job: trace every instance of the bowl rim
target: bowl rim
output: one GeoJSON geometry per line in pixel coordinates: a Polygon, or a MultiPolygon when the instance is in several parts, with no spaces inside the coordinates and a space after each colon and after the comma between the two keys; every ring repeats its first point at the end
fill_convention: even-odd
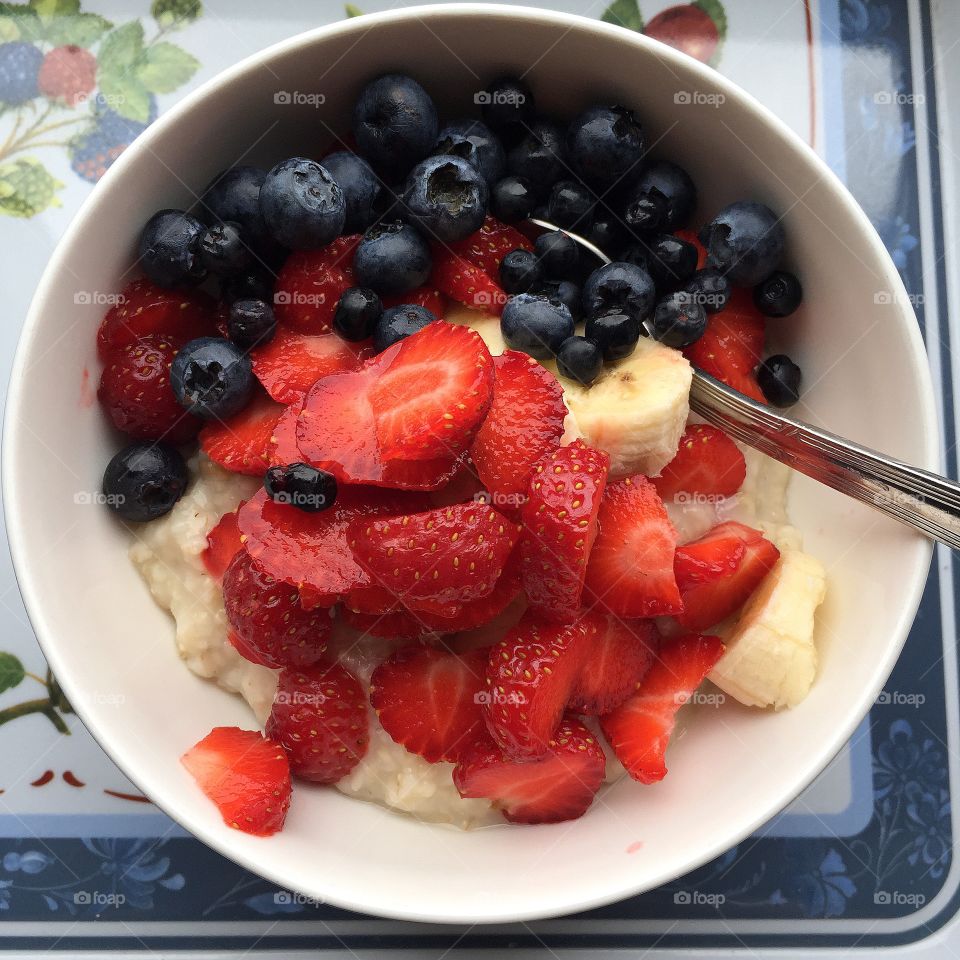
{"type": "MultiPolygon", "coordinates": [[[[56,246],[34,293],[16,348],[9,383],[0,450],[4,512],[13,566],[26,612],[48,664],[58,678],[90,735],[128,778],[140,787],[133,761],[114,750],[109,723],[100,721],[94,706],[74,690],[68,669],[59,655],[55,626],[47,621],[40,587],[31,570],[30,541],[20,508],[26,481],[20,476],[13,454],[18,438],[25,393],[25,359],[40,328],[48,299],[60,276],[69,251],[97,215],[116,178],[170,128],[211,94],[278,57],[304,50],[331,37],[366,31],[401,21],[447,19],[467,20],[493,16],[587,31],[658,58],[683,75],[723,92],[729,101],[755,115],[820,175],[822,184],[859,227],[859,239],[869,247],[897,296],[898,315],[906,329],[909,351],[903,359],[911,365],[919,385],[917,398],[924,455],[918,466],[940,470],[940,430],[931,374],[923,340],[899,274],[869,219],[839,178],[801,137],[744,89],[703,63],[646,36],[582,15],[508,4],[471,2],[411,7],[371,14],[313,28],[265,47],[210,78],[160,116],[124,151],[81,205],[56,246]]],[[[756,831],[799,795],[841,751],[877,697],[899,657],[920,603],[933,553],[933,543],[918,534],[913,561],[905,565],[904,603],[900,616],[891,628],[885,657],[874,664],[874,685],[861,691],[832,742],[806,770],[774,810],[765,811],[736,833],[701,851],[683,870],[694,870],[756,831]]],[[[421,922],[486,924],[525,921],[566,915],[612,903],[672,879],[671,871],[653,882],[591,892],[573,890],[549,910],[523,910],[509,904],[477,915],[458,910],[391,910],[388,902],[360,902],[338,897],[334,884],[322,899],[335,906],[380,917],[421,922]]],[[[194,837],[251,872],[285,888],[284,876],[231,849],[228,839],[178,815],[174,798],[149,796],[153,803],[194,837]]]]}

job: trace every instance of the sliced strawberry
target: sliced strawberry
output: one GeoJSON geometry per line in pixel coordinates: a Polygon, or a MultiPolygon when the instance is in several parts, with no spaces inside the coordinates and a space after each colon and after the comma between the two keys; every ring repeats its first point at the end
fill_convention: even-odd
{"type": "Polygon", "coordinates": [[[256,836],[270,836],[282,828],[290,802],[292,789],[289,762],[282,748],[256,731],[242,730],[235,727],[217,727],[182,756],[181,762],[208,798],[216,805],[228,826],[256,836]]]}
{"type": "Polygon", "coordinates": [[[615,754],[633,779],[648,784],[662,780],[667,771],[664,754],[675,724],[676,712],[691,696],[723,654],[725,645],[718,637],[690,634],[663,640],[653,664],[635,692],[616,709],[600,718],[601,729],[615,754]]]}
{"type": "Polygon", "coordinates": [[[211,298],[199,291],[184,292],[160,288],[144,278],[139,278],[128,283],[113,306],[108,310],[98,330],[97,341],[99,356],[105,363],[111,353],[146,337],[159,336],[167,339],[179,346],[189,340],[202,336],[213,335],[215,331],[215,304],[211,298]]]}
{"type": "Polygon", "coordinates": [[[584,617],[592,627],[586,652],[569,708],[570,712],[588,715],[600,715],[613,710],[633,692],[652,664],[659,641],[659,636],[651,620],[622,621],[618,618],[597,614],[591,614],[584,617]]]}
{"type": "Polygon", "coordinates": [[[370,680],[370,701],[383,727],[395,742],[432,763],[443,761],[455,762],[464,748],[483,732],[484,722],[481,707],[487,652],[483,647],[460,655],[432,647],[414,646],[399,650],[375,669],[370,680]]]}
{"type": "Polygon", "coordinates": [[[381,519],[362,517],[349,526],[348,537],[355,560],[379,584],[391,592],[407,607],[452,616],[461,606],[491,593],[519,537],[520,529],[491,507],[475,503],[455,505],[406,516],[381,519]]]}
{"type": "Polygon", "coordinates": [[[743,539],[744,556],[735,570],[715,579],[702,583],[691,582],[682,589],[683,611],[677,615],[677,621],[689,630],[703,630],[718,624],[739,609],[757,588],[779,558],[779,550],[758,531],[739,524],[723,524],[728,528],[740,528],[738,532],[743,539]]]}
{"type": "Polygon", "coordinates": [[[303,401],[298,401],[284,407],[275,425],[270,440],[267,454],[269,465],[279,465],[284,466],[291,463],[300,462],[304,459],[297,442],[297,428],[298,420],[303,409],[303,401]]]}
{"type": "Polygon", "coordinates": [[[556,377],[526,354],[509,350],[493,359],[494,369],[493,400],[486,418],[478,431],[471,450],[471,456],[482,484],[492,493],[505,496],[526,494],[528,481],[534,465],[539,459],[559,446],[567,410],[563,400],[563,390],[556,377]]]}
{"type": "Polygon", "coordinates": [[[413,304],[421,306],[428,310],[438,319],[443,319],[446,309],[446,300],[443,294],[433,286],[424,286],[402,293],[383,297],[382,301],[385,308],[406,304],[413,304]]]}
{"type": "Polygon", "coordinates": [[[449,245],[449,250],[467,262],[481,269],[494,281],[498,281],[500,263],[506,254],[516,249],[533,250],[533,243],[515,228],[503,223],[488,214],[480,230],[461,240],[449,245]]]}
{"type": "Polygon", "coordinates": [[[432,281],[440,291],[450,298],[469,307],[499,316],[507,300],[507,296],[499,286],[483,269],[472,264],[443,247],[434,247],[432,281]]]}
{"type": "Polygon", "coordinates": [[[598,517],[607,480],[609,456],[578,441],[548,454],[537,463],[530,481],[527,501],[522,510],[524,533],[522,544],[524,586],[532,609],[545,618],[566,622],[575,618],[580,608],[589,557],[598,531],[598,517]]]}
{"type": "Polygon", "coordinates": [[[358,613],[379,615],[390,612],[401,611],[402,607],[394,594],[377,583],[368,581],[363,584],[351,588],[344,597],[344,604],[346,608],[358,613]]]}
{"type": "Polygon", "coordinates": [[[412,615],[404,611],[395,611],[383,613],[358,613],[344,606],[341,610],[340,615],[343,623],[362,634],[392,640],[414,640],[421,636],[423,630],[412,615]]]}
{"type": "Polygon", "coordinates": [[[540,758],[518,762],[507,759],[489,738],[480,738],[463,751],[453,774],[455,785],[462,798],[490,798],[509,822],[530,824],[559,822],[579,818],[588,809],[602,782],[605,770],[605,756],[596,738],[577,718],[567,717],[561,721],[540,758]]]}
{"type": "Polygon", "coordinates": [[[738,569],[746,552],[746,543],[755,539],[757,532],[737,522],[727,521],[714,527],[699,539],[677,547],[674,563],[674,569],[678,585],[681,591],[691,585],[710,582],[733,573],[738,569]]]}
{"type": "Polygon", "coordinates": [[[212,420],[206,422],[199,435],[201,448],[211,460],[228,470],[253,476],[261,476],[270,464],[272,452],[272,442],[278,421],[286,409],[263,393],[258,395],[238,414],[227,421],[212,420]]]}
{"type": "Polygon", "coordinates": [[[222,516],[220,520],[207,536],[207,546],[201,554],[201,558],[208,573],[216,579],[221,579],[224,573],[236,554],[243,547],[237,522],[237,511],[230,511],[222,516]]]}
{"type": "Polygon", "coordinates": [[[426,460],[457,457],[468,448],[491,403],[494,377],[492,358],[480,335],[466,327],[437,321],[400,342],[396,351],[386,351],[369,366],[377,372],[377,378],[370,390],[369,397],[376,424],[376,437],[382,460],[426,460]]]}
{"type": "Polygon", "coordinates": [[[676,540],[676,532],[652,483],[646,477],[636,476],[607,485],[598,516],[599,530],[588,564],[586,576],[585,603],[624,618],[642,618],[678,613],[682,607],[673,569],[676,540]]]}
{"type": "Polygon", "coordinates": [[[721,498],[735,495],[744,482],[746,471],[744,456],[734,442],[719,428],[704,424],[689,424],[680,439],[676,456],[663,469],[660,476],[652,480],[663,502],[690,502],[693,494],[721,498]]]}
{"type": "Polygon", "coordinates": [[[254,373],[274,400],[283,404],[290,404],[302,398],[319,379],[335,373],[358,370],[371,351],[369,347],[348,342],[333,333],[307,335],[279,327],[272,340],[251,352],[254,373]]]}
{"type": "Polygon", "coordinates": [[[233,631],[229,630],[227,635],[227,639],[230,645],[246,660],[252,663],[267,667],[274,668],[274,664],[272,660],[269,656],[265,659],[258,648],[249,644],[241,637],[233,631]]]}

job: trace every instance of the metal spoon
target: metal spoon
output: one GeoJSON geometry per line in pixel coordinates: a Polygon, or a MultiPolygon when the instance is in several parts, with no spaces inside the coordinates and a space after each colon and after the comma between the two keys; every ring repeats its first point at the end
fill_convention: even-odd
{"type": "MultiPolygon", "coordinates": [[[[694,368],[689,407],[707,421],[722,428],[732,437],[830,487],[857,499],[955,549],[960,549],[960,485],[934,473],[915,467],[786,415],[747,397],[700,370],[694,368]]],[[[612,262],[598,247],[578,235],[564,231],[604,263],[612,262]]],[[[529,222],[549,231],[562,229],[546,221],[531,218],[529,222]]],[[[653,335],[649,324],[645,324],[647,333],[653,335]]]]}

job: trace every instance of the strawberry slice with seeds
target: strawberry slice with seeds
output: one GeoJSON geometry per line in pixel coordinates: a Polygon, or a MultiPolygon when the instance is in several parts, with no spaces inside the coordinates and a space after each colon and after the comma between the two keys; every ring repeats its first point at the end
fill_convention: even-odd
{"type": "Polygon", "coordinates": [[[403,611],[394,611],[382,613],[366,613],[356,612],[344,606],[340,614],[343,623],[362,634],[385,639],[404,641],[417,639],[424,631],[411,615],[403,611]]]}
{"type": "Polygon", "coordinates": [[[484,731],[481,703],[488,650],[479,647],[461,655],[431,647],[415,646],[401,649],[374,670],[370,683],[370,701],[383,727],[393,740],[431,763],[442,761],[456,762],[462,750],[484,731]]]}
{"type": "Polygon", "coordinates": [[[538,759],[519,762],[507,758],[489,738],[480,738],[463,751],[453,774],[454,783],[462,798],[490,798],[509,822],[531,824],[561,822],[578,818],[586,812],[599,789],[605,773],[605,756],[595,736],[575,717],[564,717],[538,759]]]}
{"type": "Polygon", "coordinates": [[[663,502],[689,502],[693,495],[728,497],[737,493],[745,480],[746,468],[744,456],[734,442],[721,429],[705,424],[691,424],[686,427],[680,439],[676,456],[663,469],[660,476],[652,480],[663,502]]]}
{"type": "Polygon", "coordinates": [[[598,518],[606,485],[609,456],[579,441],[550,453],[537,463],[530,481],[528,498],[522,509],[523,524],[525,529],[522,547],[524,585],[532,609],[545,618],[566,622],[575,619],[580,608],[590,554],[598,531],[598,518]]]}
{"type": "Polygon", "coordinates": [[[585,603],[623,618],[643,618],[678,613],[682,606],[673,568],[676,539],[676,532],[652,483],[645,477],[639,475],[608,484],[598,513],[599,533],[594,543],[586,573],[585,603]]]}
{"type": "Polygon", "coordinates": [[[489,214],[480,229],[467,237],[449,245],[449,250],[467,262],[481,269],[494,281],[498,280],[501,261],[510,252],[517,249],[532,251],[534,246],[529,239],[515,228],[499,221],[489,214]]]}
{"type": "Polygon", "coordinates": [[[206,422],[199,435],[200,446],[211,460],[230,471],[253,476],[261,476],[270,464],[272,453],[272,442],[278,421],[285,410],[284,406],[275,402],[264,393],[257,396],[238,414],[227,421],[212,420],[206,422]]]}
{"type": "Polygon", "coordinates": [[[758,531],[742,525],[730,523],[722,525],[727,529],[722,535],[726,535],[734,528],[740,528],[737,532],[742,540],[744,551],[742,558],[736,569],[721,576],[706,582],[689,582],[682,588],[683,611],[676,616],[680,624],[690,630],[703,630],[718,624],[742,607],[751,594],[756,590],[779,558],[779,550],[758,531]]]}
{"type": "Polygon", "coordinates": [[[482,269],[443,247],[436,246],[433,252],[433,266],[432,281],[441,292],[451,299],[472,308],[500,316],[508,296],[491,277],[482,269]]]}
{"type": "Polygon", "coordinates": [[[665,751],[674,728],[677,711],[693,694],[724,652],[724,644],[718,637],[690,634],[663,640],[653,664],[635,692],[616,709],[600,718],[601,729],[611,748],[632,778],[646,784],[657,782],[666,776],[665,751]]]}
{"type": "Polygon", "coordinates": [[[434,286],[424,286],[399,294],[395,294],[381,298],[385,308],[396,306],[413,304],[421,306],[430,311],[436,319],[443,319],[446,309],[446,300],[443,294],[434,286]]]}
{"type": "Polygon", "coordinates": [[[292,789],[289,762],[282,748],[275,742],[254,731],[244,730],[234,727],[217,727],[182,756],[181,762],[207,797],[216,805],[227,825],[246,833],[259,836],[270,836],[282,828],[290,802],[292,789]]]}
{"type": "Polygon", "coordinates": [[[216,525],[207,536],[207,546],[201,554],[201,558],[208,573],[217,580],[221,579],[228,566],[238,552],[243,547],[237,522],[237,511],[230,511],[222,516],[216,525]]]}
{"type": "Polygon", "coordinates": [[[716,526],[698,539],[677,547],[674,563],[674,569],[678,585],[681,591],[692,585],[711,582],[735,572],[739,567],[746,552],[746,543],[755,539],[756,532],[742,524],[732,521],[727,521],[716,526]]]}
{"type": "Polygon", "coordinates": [[[526,495],[529,478],[536,462],[559,446],[567,411],[563,398],[563,390],[556,377],[526,354],[509,350],[493,358],[494,370],[493,399],[488,413],[476,436],[471,449],[471,456],[482,484],[489,492],[504,496],[526,495]]]}
{"type": "Polygon", "coordinates": [[[283,466],[304,460],[297,442],[297,424],[303,409],[303,402],[299,401],[284,407],[275,425],[269,443],[267,454],[269,465],[279,465],[283,466]]]}

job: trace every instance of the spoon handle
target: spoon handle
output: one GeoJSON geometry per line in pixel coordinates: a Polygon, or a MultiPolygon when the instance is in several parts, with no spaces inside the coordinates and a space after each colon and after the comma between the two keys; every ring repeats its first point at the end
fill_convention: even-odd
{"type": "Polygon", "coordinates": [[[701,371],[695,371],[690,396],[691,409],[738,440],[828,486],[857,499],[955,549],[960,549],[960,485],[940,476],[907,464],[783,414],[748,398],[701,371]]]}

